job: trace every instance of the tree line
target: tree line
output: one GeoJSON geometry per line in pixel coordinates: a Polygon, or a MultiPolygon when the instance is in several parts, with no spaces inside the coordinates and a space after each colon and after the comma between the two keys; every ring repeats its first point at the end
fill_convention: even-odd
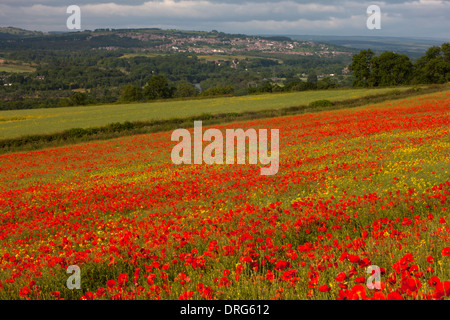
{"type": "Polygon", "coordinates": [[[392,86],[414,84],[438,84],[450,81],[450,43],[444,43],[440,47],[436,46],[431,47],[426,51],[425,55],[421,57],[414,63],[406,55],[387,51],[378,56],[370,49],[360,51],[360,53],[353,56],[349,69],[353,73],[354,77],[353,87],[367,87],[392,86]]]}

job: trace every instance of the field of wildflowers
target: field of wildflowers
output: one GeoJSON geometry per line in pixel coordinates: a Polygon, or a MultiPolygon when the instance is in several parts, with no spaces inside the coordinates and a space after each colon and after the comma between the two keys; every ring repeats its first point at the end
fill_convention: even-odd
{"type": "Polygon", "coordinates": [[[113,140],[0,156],[0,299],[331,299],[447,299],[450,294],[450,219],[448,215],[450,194],[450,91],[365,107],[221,125],[214,128],[280,129],[280,168],[275,176],[260,176],[259,165],[174,165],[170,160],[171,149],[176,143],[170,140],[171,132],[131,136],[113,140]],[[82,289],[68,289],[65,284],[70,275],[65,270],[72,265],[80,266],[82,289]],[[367,288],[368,268],[371,264],[381,268],[381,288],[367,288]]]}

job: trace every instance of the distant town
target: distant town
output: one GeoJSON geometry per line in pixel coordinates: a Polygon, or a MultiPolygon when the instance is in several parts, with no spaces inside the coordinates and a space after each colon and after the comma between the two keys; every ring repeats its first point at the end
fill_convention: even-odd
{"type": "MultiPolygon", "coordinates": [[[[211,33],[207,33],[193,36],[186,36],[182,34],[161,34],[145,32],[123,32],[116,34],[120,37],[134,39],[144,42],[162,42],[162,44],[153,47],[141,49],[144,51],[153,51],[158,52],[162,51],[187,52],[191,52],[203,54],[232,54],[240,52],[258,51],[264,53],[279,53],[306,56],[331,56],[344,55],[351,56],[353,52],[335,50],[328,45],[309,41],[294,41],[286,37],[273,37],[273,39],[261,37],[249,36],[241,36],[237,37],[227,36],[211,36],[211,33]]],[[[108,47],[103,47],[100,49],[116,50],[120,47],[110,46],[108,47]]]]}

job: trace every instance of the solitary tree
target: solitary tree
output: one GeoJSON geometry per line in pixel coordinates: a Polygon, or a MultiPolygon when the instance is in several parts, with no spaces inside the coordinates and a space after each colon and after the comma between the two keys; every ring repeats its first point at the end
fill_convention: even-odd
{"type": "Polygon", "coordinates": [[[171,98],[174,92],[174,89],[170,87],[168,81],[164,76],[160,75],[156,75],[151,78],[148,82],[144,89],[144,97],[149,100],[171,98]]]}
{"type": "Polygon", "coordinates": [[[352,63],[350,64],[349,69],[353,74],[355,78],[353,85],[356,87],[367,87],[369,84],[369,78],[371,74],[372,68],[372,60],[374,56],[374,52],[370,49],[366,50],[362,50],[359,54],[354,55],[352,59],[352,63]]]}

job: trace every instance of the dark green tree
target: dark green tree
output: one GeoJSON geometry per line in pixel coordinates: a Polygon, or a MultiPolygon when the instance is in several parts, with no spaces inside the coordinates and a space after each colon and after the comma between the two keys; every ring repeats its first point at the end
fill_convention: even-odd
{"type": "Polygon", "coordinates": [[[319,83],[318,82],[318,78],[316,74],[314,73],[310,73],[309,75],[308,73],[307,82],[315,84],[319,83]]]}
{"type": "Polygon", "coordinates": [[[449,60],[450,56],[449,48],[450,44],[445,42],[442,46],[442,48],[435,46],[428,49],[425,55],[419,58],[415,66],[414,81],[416,83],[443,83],[450,80],[450,64],[449,60]]]}
{"type": "Polygon", "coordinates": [[[371,62],[372,68],[368,81],[369,86],[395,86],[409,83],[412,71],[412,64],[407,55],[386,51],[377,57],[373,57],[371,62]]]}
{"type": "Polygon", "coordinates": [[[317,75],[314,73],[309,73],[307,79],[306,83],[306,87],[308,90],[312,90],[317,89],[318,79],[317,75]]]}
{"type": "Polygon", "coordinates": [[[365,50],[361,50],[359,54],[354,55],[352,59],[352,63],[349,65],[349,69],[353,74],[355,78],[353,86],[358,87],[365,87],[369,86],[369,78],[371,74],[372,68],[372,60],[374,56],[374,52],[370,49],[365,50]]]}
{"type": "Polygon", "coordinates": [[[444,56],[444,62],[449,63],[450,63],[450,43],[445,43],[441,45],[441,50],[444,56]]]}
{"type": "Polygon", "coordinates": [[[151,78],[148,82],[144,88],[144,92],[143,93],[145,98],[149,100],[160,99],[164,99],[173,97],[174,89],[170,87],[168,81],[164,76],[160,75],[156,75],[151,78]]]}
{"type": "Polygon", "coordinates": [[[121,95],[121,100],[127,102],[140,101],[143,97],[143,89],[138,86],[129,84],[122,90],[121,95]]]}
{"type": "Polygon", "coordinates": [[[177,97],[192,97],[198,95],[198,89],[192,84],[186,81],[182,81],[177,85],[175,93],[176,98],[177,97]]]}
{"type": "Polygon", "coordinates": [[[267,93],[272,92],[274,87],[272,83],[271,82],[267,80],[268,81],[265,81],[263,85],[259,90],[261,92],[267,93]]]}
{"type": "Polygon", "coordinates": [[[337,88],[337,84],[335,80],[333,78],[329,77],[326,77],[319,81],[318,81],[317,85],[317,89],[322,90],[324,89],[337,88]]]}
{"type": "Polygon", "coordinates": [[[80,105],[87,105],[88,103],[87,95],[85,93],[77,92],[70,96],[70,103],[77,106],[80,105]]]}

